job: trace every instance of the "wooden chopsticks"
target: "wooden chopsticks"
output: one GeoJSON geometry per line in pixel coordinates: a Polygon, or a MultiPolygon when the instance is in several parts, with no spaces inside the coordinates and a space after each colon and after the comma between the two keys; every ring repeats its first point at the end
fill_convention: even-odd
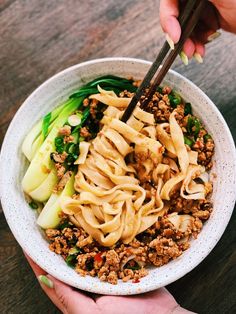
{"type": "Polygon", "coordinates": [[[206,0],[192,0],[187,2],[186,6],[182,14],[180,15],[179,20],[181,26],[182,32],[181,37],[179,41],[175,46],[174,50],[171,51],[167,57],[167,55],[170,49],[168,42],[166,41],[160,51],[156,59],[147,73],[144,79],[131,100],[130,104],[126,109],[120,121],[126,122],[128,120],[137,104],[140,100],[144,94],[145,98],[141,105],[141,108],[145,108],[152,98],[158,86],[162,81],[177,56],[181,51],[184,43],[189,36],[192,32],[198,21],[206,0]],[[152,84],[150,84],[152,79],[159,68],[164,59],[166,59],[164,63],[157,74],[156,78],[152,84]],[[145,95],[145,91],[150,85],[150,87],[147,95],[145,95]]]}

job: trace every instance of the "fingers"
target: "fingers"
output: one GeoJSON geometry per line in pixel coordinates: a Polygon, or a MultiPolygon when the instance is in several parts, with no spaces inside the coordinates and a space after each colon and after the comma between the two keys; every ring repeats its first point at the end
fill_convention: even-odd
{"type": "MultiPolygon", "coordinates": [[[[203,58],[205,54],[205,48],[204,44],[194,38],[188,39],[187,39],[183,47],[183,52],[185,53],[187,60],[187,61],[184,62],[184,60],[182,61],[186,64],[186,63],[188,64],[188,59],[190,59],[193,57],[195,58],[197,62],[201,63],[203,62],[203,58]]],[[[181,57],[183,58],[182,54],[181,57]]]]}
{"type": "Polygon", "coordinates": [[[183,50],[189,59],[191,59],[195,51],[195,45],[192,39],[188,38],[185,42],[183,48],[183,50]]]}
{"type": "MultiPolygon", "coordinates": [[[[59,300],[56,294],[54,289],[50,288],[44,284],[39,280],[39,283],[41,287],[45,293],[51,300],[55,305],[58,308],[63,312],[65,311],[65,309],[62,304],[59,300]]],[[[46,276],[47,273],[36,264],[25,252],[23,252],[33,271],[38,279],[41,277],[39,276],[46,276]]]]}
{"type": "Polygon", "coordinates": [[[61,282],[50,275],[46,275],[53,283],[55,293],[66,311],[65,313],[76,314],[80,313],[87,314],[93,313],[94,314],[98,314],[99,312],[93,299],[92,299],[84,294],[61,282]],[[78,312],[78,308],[80,311],[82,312],[78,312]]]}
{"type": "Polygon", "coordinates": [[[41,275],[43,275],[47,274],[44,270],[37,265],[23,250],[23,252],[27,260],[30,265],[36,276],[37,277],[41,275]]]}
{"type": "Polygon", "coordinates": [[[178,22],[177,18],[179,14],[178,0],[161,0],[160,3],[160,20],[163,31],[169,35],[172,40],[176,43],[178,42],[181,34],[181,30],[179,22],[178,22]]]}
{"type": "Polygon", "coordinates": [[[178,304],[173,297],[164,287],[155,291],[145,293],[141,295],[125,296],[102,296],[99,298],[97,298],[97,303],[99,308],[102,309],[104,314],[112,313],[113,314],[121,314],[121,303],[122,305],[122,314],[128,314],[133,313],[137,314],[150,313],[172,313],[172,310],[176,308],[178,304]]]}
{"type": "MultiPolygon", "coordinates": [[[[188,64],[188,60],[194,56],[197,61],[201,63],[203,62],[203,58],[205,54],[205,44],[211,41],[219,36],[217,30],[220,26],[219,21],[218,14],[215,7],[208,1],[200,20],[191,37],[192,38],[187,39],[183,47],[183,49],[180,55],[183,62],[186,66],[188,64]]],[[[167,38],[170,45],[173,49],[173,41],[175,44],[179,41],[181,34],[181,30],[180,25],[177,19],[179,15],[179,9],[180,1],[176,0],[160,0],[160,21],[163,31],[169,35],[170,40],[167,38]]]]}
{"type": "MultiPolygon", "coordinates": [[[[194,39],[193,40],[195,47],[194,57],[195,55],[196,57],[196,54],[200,55],[202,59],[204,57],[205,53],[205,45],[198,41],[194,39]]],[[[202,60],[199,62],[202,63],[202,60]]]]}

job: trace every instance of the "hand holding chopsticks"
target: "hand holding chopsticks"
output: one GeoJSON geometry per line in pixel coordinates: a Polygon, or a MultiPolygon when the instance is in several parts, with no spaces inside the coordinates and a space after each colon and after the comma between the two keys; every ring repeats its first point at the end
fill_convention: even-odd
{"type": "Polygon", "coordinates": [[[144,95],[146,88],[150,86],[149,91],[141,105],[141,108],[145,108],[145,107],[152,98],[156,90],[158,85],[161,83],[174,61],[177,56],[181,51],[185,41],[191,34],[199,19],[201,13],[204,7],[206,0],[194,0],[188,1],[184,10],[179,19],[180,24],[182,29],[182,34],[179,42],[175,45],[174,50],[170,51],[170,47],[167,41],[164,44],[161,50],[156,59],[149,70],[141,84],[136,93],[133,97],[129,105],[126,109],[121,119],[124,123],[128,120],[137,104],[140,100],[142,95],[144,95]],[[156,76],[153,83],[150,85],[151,81],[158,69],[159,71],[156,76]],[[159,68],[164,59],[165,60],[161,68],[159,68]],[[170,54],[167,56],[168,52],[170,54]]]}

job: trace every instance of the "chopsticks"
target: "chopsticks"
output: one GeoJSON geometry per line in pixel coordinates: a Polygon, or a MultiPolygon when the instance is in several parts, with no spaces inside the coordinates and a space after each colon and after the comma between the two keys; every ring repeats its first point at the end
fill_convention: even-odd
{"type": "Polygon", "coordinates": [[[167,55],[170,49],[168,42],[166,41],[160,51],[156,59],[147,73],[144,79],[131,100],[122,117],[120,121],[126,122],[131,115],[137,104],[145,93],[146,88],[150,87],[148,93],[145,98],[141,105],[141,108],[145,108],[146,106],[152,98],[158,86],[162,81],[177,56],[181,51],[184,43],[189,36],[192,32],[198,21],[206,0],[192,0],[187,2],[186,6],[183,12],[180,16],[179,21],[181,26],[182,32],[181,37],[179,41],[175,46],[174,50],[171,51],[167,57],[167,55]],[[166,56],[166,59],[159,72],[158,72],[153,84],[149,85],[152,79],[159,68],[166,56]]]}

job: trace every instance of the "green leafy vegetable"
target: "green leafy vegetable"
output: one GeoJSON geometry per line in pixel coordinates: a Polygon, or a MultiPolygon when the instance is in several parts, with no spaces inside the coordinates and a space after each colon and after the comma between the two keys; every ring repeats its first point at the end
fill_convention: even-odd
{"type": "MultiPolygon", "coordinates": [[[[56,228],[60,223],[61,219],[59,215],[60,212],[61,214],[61,208],[60,204],[61,200],[64,196],[71,196],[75,193],[74,186],[74,173],[70,178],[69,180],[62,191],[55,193],[51,193],[50,197],[47,201],[40,214],[37,220],[37,224],[42,228],[44,229],[51,228],[56,228]]],[[[68,225],[61,226],[60,228],[61,230],[68,225]]]]}
{"type": "MultiPolygon", "coordinates": [[[[55,151],[55,137],[57,137],[59,127],[63,127],[67,120],[69,115],[77,110],[82,106],[83,98],[78,98],[76,99],[72,99],[65,103],[65,107],[60,111],[60,113],[53,123],[53,126],[50,131],[48,135],[36,153],[29,166],[26,172],[22,182],[23,190],[27,193],[34,199],[42,202],[47,201],[48,197],[48,193],[51,193],[53,188],[53,184],[57,179],[56,173],[53,171],[54,165],[50,157],[51,153],[55,151]],[[47,177],[51,178],[50,179],[50,184],[48,189],[44,188],[45,198],[42,194],[41,197],[37,191],[37,194],[40,199],[35,198],[34,190],[36,190],[44,181],[46,185],[46,181],[47,177]],[[30,195],[32,194],[33,193],[34,197],[30,195]]],[[[61,151],[60,149],[57,150],[61,151]]]]}
{"type": "Polygon", "coordinates": [[[76,92],[70,96],[70,98],[74,98],[84,96],[82,97],[86,97],[89,95],[93,94],[98,93],[97,85],[101,86],[103,89],[108,90],[112,90],[117,94],[124,90],[127,90],[131,92],[135,92],[137,88],[137,87],[133,85],[133,81],[123,78],[115,76],[109,75],[95,79],[84,86],[80,88],[78,92],[76,92]]]}
{"type": "Polygon", "coordinates": [[[57,136],[59,137],[56,137],[54,141],[56,150],[59,154],[62,154],[64,152],[64,148],[65,144],[64,146],[64,141],[62,136],[57,136]]]}
{"type": "Polygon", "coordinates": [[[45,139],[48,134],[49,125],[50,125],[51,116],[51,112],[49,113],[48,114],[44,116],[42,124],[42,131],[43,139],[45,139]]]}

